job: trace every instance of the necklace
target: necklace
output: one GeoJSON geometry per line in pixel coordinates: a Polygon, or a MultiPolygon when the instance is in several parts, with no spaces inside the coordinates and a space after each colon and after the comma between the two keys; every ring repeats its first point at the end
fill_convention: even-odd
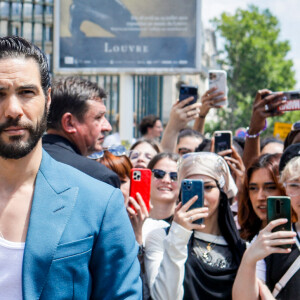
{"type": "Polygon", "coordinates": [[[206,246],[206,250],[202,250],[204,249],[199,245],[201,247],[197,247],[199,251],[198,255],[199,257],[199,253],[201,258],[205,263],[210,264],[212,261],[212,256],[210,252],[212,251],[212,250],[216,245],[215,241],[218,239],[218,235],[213,241],[208,243],[206,246]]]}

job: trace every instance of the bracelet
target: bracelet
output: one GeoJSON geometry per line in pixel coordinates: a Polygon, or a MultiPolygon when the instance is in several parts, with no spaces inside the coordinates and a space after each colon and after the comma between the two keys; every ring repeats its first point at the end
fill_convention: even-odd
{"type": "Polygon", "coordinates": [[[199,115],[199,118],[204,119],[207,117],[205,116],[203,116],[199,115]]]}
{"type": "Polygon", "coordinates": [[[259,132],[255,134],[251,135],[249,133],[249,127],[247,127],[245,135],[247,138],[258,138],[256,137],[260,136],[260,134],[266,130],[268,125],[267,122],[266,118],[265,120],[265,124],[262,130],[259,132]]]}

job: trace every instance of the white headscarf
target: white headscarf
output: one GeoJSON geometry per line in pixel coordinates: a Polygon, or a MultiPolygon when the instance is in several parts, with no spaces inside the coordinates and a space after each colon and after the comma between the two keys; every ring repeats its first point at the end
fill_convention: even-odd
{"type": "Polygon", "coordinates": [[[218,182],[219,187],[225,192],[228,198],[232,198],[236,195],[238,190],[232,177],[228,166],[225,160],[220,156],[212,152],[198,152],[196,153],[188,153],[182,156],[178,163],[178,172],[179,182],[188,177],[192,175],[205,175],[210,177],[214,179],[218,182]]]}

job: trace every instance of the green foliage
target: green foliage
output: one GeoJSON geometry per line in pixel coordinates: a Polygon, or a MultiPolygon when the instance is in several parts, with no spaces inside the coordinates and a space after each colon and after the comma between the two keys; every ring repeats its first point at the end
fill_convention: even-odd
{"type": "MultiPolygon", "coordinates": [[[[271,14],[268,9],[261,11],[256,7],[252,5],[247,10],[237,9],[234,15],[223,13],[220,18],[217,18],[212,21],[218,34],[224,39],[224,47],[222,57],[219,62],[223,68],[227,70],[229,92],[228,96],[229,102],[229,108],[226,110],[218,110],[218,123],[214,124],[210,124],[210,129],[229,129],[233,130],[239,127],[247,127],[250,121],[252,110],[252,105],[257,90],[266,88],[273,91],[277,91],[292,90],[296,82],[294,78],[293,62],[285,58],[291,47],[288,41],[280,41],[279,36],[280,30],[277,18],[271,14]]],[[[292,120],[299,120],[300,115],[299,112],[289,112],[275,121],[292,123],[292,120]]],[[[275,120],[275,118],[269,121],[270,126],[275,120]]]]}

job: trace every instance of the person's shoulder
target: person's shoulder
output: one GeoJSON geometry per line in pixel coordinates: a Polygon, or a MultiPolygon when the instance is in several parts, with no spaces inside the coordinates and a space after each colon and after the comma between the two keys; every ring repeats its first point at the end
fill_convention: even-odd
{"type": "Polygon", "coordinates": [[[55,181],[63,180],[70,186],[77,186],[81,189],[86,190],[90,193],[96,192],[100,192],[112,193],[115,189],[114,187],[87,174],[68,164],[63,163],[58,161],[53,158],[45,151],[43,153],[43,158],[40,170],[44,175],[45,177],[50,178],[55,174],[55,181]]]}
{"type": "Polygon", "coordinates": [[[120,185],[119,179],[118,175],[99,162],[90,159],[76,152],[74,146],[70,142],[63,138],[59,136],[55,135],[45,135],[43,138],[43,147],[50,156],[56,160],[60,162],[71,166],[81,171],[98,180],[103,181],[115,187],[119,187],[120,185]]]}

